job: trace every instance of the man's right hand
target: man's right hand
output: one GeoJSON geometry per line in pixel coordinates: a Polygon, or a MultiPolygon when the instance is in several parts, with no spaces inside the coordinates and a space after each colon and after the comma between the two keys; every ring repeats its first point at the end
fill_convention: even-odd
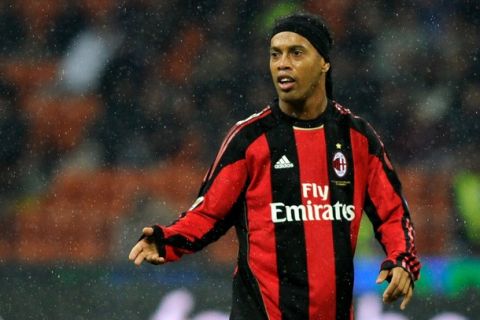
{"type": "Polygon", "coordinates": [[[154,231],[152,227],[144,227],[143,230],[143,234],[145,237],[136,244],[132,249],[129,255],[129,260],[134,262],[135,266],[140,266],[143,261],[145,260],[150,263],[156,265],[165,263],[164,257],[160,257],[158,251],[154,242],[147,239],[153,235],[154,231]]]}

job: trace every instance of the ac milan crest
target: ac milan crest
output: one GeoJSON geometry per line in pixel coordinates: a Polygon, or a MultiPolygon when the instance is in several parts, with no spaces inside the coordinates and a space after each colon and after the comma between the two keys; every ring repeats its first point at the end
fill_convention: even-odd
{"type": "Polygon", "coordinates": [[[347,162],[346,158],[342,152],[339,151],[334,154],[333,161],[333,168],[337,176],[341,178],[346,175],[347,169],[347,162]]]}

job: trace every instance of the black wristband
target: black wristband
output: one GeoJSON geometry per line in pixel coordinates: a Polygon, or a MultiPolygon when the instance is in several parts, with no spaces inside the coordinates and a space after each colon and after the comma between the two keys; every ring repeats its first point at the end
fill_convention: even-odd
{"type": "Polygon", "coordinates": [[[166,254],[166,252],[164,240],[164,233],[162,229],[162,228],[157,225],[152,225],[153,231],[154,231],[152,236],[147,236],[143,233],[142,235],[137,242],[143,240],[144,238],[147,242],[151,243],[154,243],[157,249],[159,256],[165,258],[166,254]]]}

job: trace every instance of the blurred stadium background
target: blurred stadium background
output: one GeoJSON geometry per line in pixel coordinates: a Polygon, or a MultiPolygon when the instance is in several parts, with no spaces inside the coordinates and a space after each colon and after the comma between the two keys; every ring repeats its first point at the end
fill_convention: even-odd
{"type": "Polygon", "coordinates": [[[405,313],[380,304],[381,289],[373,285],[382,256],[368,222],[362,229],[357,256],[356,305],[357,319],[480,319],[480,132],[479,128],[480,84],[480,5],[478,1],[364,1],[354,0],[294,1],[271,1],[51,0],[1,0],[0,11],[0,319],[224,319],[230,304],[230,281],[236,259],[236,239],[232,232],[204,251],[164,267],[143,266],[138,269],[127,262],[127,255],[144,225],[170,222],[193,202],[202,178],[229,126],[269,103],[274,95],[268,71],[268,43],[266,35],[275,17],[302,9],[324,15],[334,33],[336,43],[332,61],[336,99],[370,121],[382,136],[403,182],[417,230],[417,244],[424,266],[413,302],[405,313]]]}

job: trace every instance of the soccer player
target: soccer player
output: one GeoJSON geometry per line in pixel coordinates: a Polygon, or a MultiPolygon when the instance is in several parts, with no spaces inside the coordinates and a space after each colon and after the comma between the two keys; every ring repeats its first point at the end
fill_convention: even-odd
{"type": "Polygon", "coordinates": [[[407,205],[402,195],[400,183],[380,139],[369,124],[332,99],[332,85],[330,55],[332,40],[328,29],[320,17],[306,14],[297,14],[278,20],[272,31],[270,46],[270,70],[278,98],[263,110],[238,123],[230,130],[204,180],[196,202],[170,226],[157,225],[144,228],[141,240],[132,248],[129,258],[138,266],[145,260],[156,265],[179,259],[184,254],[197,251],[221,236],[232,226],[236,228],[239,244],[238,264],[233,281],[233,295],[231,319],[353,319],[352,296],[354,276],[353,259],[362,214],[366,213],[373,225],[376,237],[386,252],[386,258],[381,265],[377,282],[390,281],[383,295],[384,302],[389,303],[403,297],[401,309],[405,308],[413,295],[413,282],[418,278],[420,267],[414,243],[414,232],[407,205]]]}

